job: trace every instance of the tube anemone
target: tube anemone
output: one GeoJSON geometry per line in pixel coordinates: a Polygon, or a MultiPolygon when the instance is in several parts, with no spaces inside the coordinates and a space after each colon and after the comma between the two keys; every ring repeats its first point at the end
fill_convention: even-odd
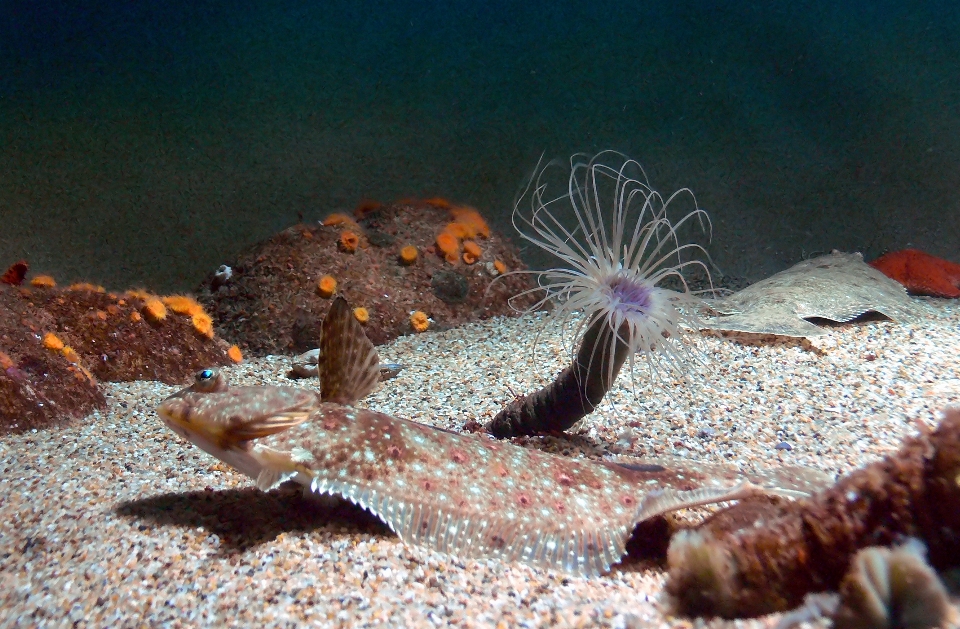
{"type": "Polygon", "coordinates": [[[532,273],[538,276],[538,286],[516,297],[543,290],[543,298],[528,310],[538,310],[551,301],[564,331],[575,319],[570,345],[572,363],[549,386],[512,402],[493,419],[485,430],[500,438],[566,430],[595,409],[612,386],[625,362],[634,376],[637,355],[645,359],[654,377],[662,366],[681,374],[692,351],[681,341],[682,327],[698,328],[697,300],[688,285],[683,272],[692,265],[701,268],[709,281],[709,269],[698,256],[708,257],[704,248],[697,243],[681,243],[677,232],[686,224],[695,222],[709,239],[711,227],[707,213],[698,207],[693,193],[685,187],[665,199],[651,187],[641,165],[617,152],[607,151],[592,157],[573,155],[565,194],[548,200],[546,181],[552,164],[537,169],[512,213],[512,222],[521,237],[559,259],[562,266],[532,273]],[[667,209],[679,197],[689,197],[694,208],[678,220],[670,220],[667,209]],[[658,286],[670,277],[682,293],[658,286]],[[521,202],[530,193],[530,213],[521,212],[521,202]],[[558,218],[572,212],[574,220],[567,226],[558,218]]]}

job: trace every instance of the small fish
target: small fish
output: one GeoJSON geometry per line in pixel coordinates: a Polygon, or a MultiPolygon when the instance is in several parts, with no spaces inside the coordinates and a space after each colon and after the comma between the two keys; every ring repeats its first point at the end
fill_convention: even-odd
{"type": "Polygon", "coordinates": [[[222,375],[211,369],[201,371],[194,385],[165,400],[157,409],[164,422],[181,436],[251,477],[263,491],[292,478],[312,492],[343,497],[379,516],[407,544],[421,545],[464,557],[498,557],[585,576],[603,573],[623,557],[628,538],[637,522],[676,509],[741,498],[769,490],[796,495],[805,493],[805,483],[782,478],[764,479],[765,489],[743,476],[706,467],[670,467],[575,460],[517,446],[479,435],[457,434],[351,405],[374,389],[381,375],[378,356],[344,299],[337,298],[322,325],[320,395],[291,387],[228,387],[222,375]]]}

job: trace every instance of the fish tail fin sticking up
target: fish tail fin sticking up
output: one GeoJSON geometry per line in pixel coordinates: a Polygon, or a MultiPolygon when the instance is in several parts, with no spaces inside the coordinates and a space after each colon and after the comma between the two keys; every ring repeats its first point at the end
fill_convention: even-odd
{"type": "Polygon", "coordinates": [[[336,297],[322,324],[318,370],[321,382],[321,397],[323,401],[351,405],[371,392],[378,383],[380,375],[379,358],[374,346],[366,336],[360,324],[354,316],[346,300],[342,297],[336,297]]]}

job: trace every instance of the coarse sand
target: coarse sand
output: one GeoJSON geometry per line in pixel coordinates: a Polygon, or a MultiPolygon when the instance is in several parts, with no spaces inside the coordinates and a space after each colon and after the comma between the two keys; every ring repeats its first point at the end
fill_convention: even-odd
{"type": "MultiPolygon", "coordinates": [[[[627,564],[600,578],[575,578],[493,560],[467,561],[405,545],[374,517],[348,505],[301,498],[299,489],[285,486],[263,494],[250,481],[176,436],[162,424],[153,409],[177,388],[154,382],[105,384],[109,406],[73,428],[32,432],[0,439],[0,626],[81,627],[439,626],[772,627],[777,616],[733,623],[672,618],[662,598],[664,570],[641,563],[627,564]]],[[[837,476],[897,449],[902,436],[915,433],[917,420],[933,427],[942,408],[960,404],[960,303],[921,299],[931,311],[917,325],[879,319],[829,326],[829,334],[809,340],[692,335],[704,358],[680,381],[663,370],[655,387],[641,363],[633,393],[629,373],[622,374],[607,404],[574,429],[570,438],[524,439],[523,444],[574,456],[679,457],[755,470],[785,464],[811,466],[837,476]]],[[[562,367],[567,356],[556,326],[543,326],[542,314],[513,319],[496,319],[444,332],[402,337],[380,349],[381,361],[403,363],[407,368],[362,402],[369,408],[458,431],[469,418],[485,423],[514,395],[545,383],[562,367]],[[536,340],[536,370],[531,352],[536,340]]],[[[233,384],[288,384],[289,357],[267,357],[224,369],[233,384]]]]}

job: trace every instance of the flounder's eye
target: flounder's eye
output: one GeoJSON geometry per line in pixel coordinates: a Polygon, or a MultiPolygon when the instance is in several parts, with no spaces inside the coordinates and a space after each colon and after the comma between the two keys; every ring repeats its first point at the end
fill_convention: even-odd
{"type": "Polygon", "coordinates": [[[197,392],[210,393],[226,390],[226,384],[218,369],[212,368],[207,368],[197,372],[195,379],[195,383],[192,389],[197,392]]]}

